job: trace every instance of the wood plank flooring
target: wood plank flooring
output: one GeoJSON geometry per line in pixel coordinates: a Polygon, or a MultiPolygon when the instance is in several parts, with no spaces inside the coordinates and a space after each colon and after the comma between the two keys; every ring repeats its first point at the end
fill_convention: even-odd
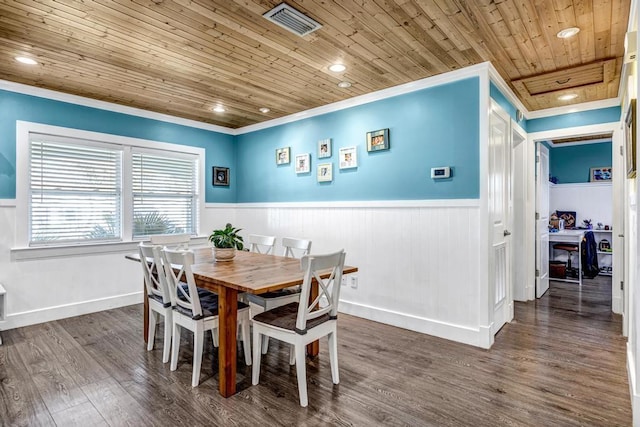
{"type": "Polygon", "coordinates": [[[199,387],[191,389],[191,334],[184,333],[178,370],[172,373],[161,361],[161,331],[157,336],[155,350],[146,352],[141,337],[142,322],[141,305],[122,308],[3,332],[4,345],[0,346],[0,424],[4,426],[151,426],[189,426],[212,425],[237,426],[325,426],[631,426],[631,410],[625,363],[625,339],[620,336],[621,318],[610,313],[610,280],[606,279],[586,280],[581,291],[573,284],[553,282],[549,292],[537,302],[516,303],[515,320],[500,331],[493,348],[489,351],[341,314],[339,324],[340,385],[332,385],[326,344],[323,340],[319,357],[307,362],[309,408],[299,408],[294,367],[288,367],[288,349],[272,339],[269,353],[263,357],[260,385],[250,387],[250,368],[245,366],[239,349],[239,393],[226,400],[217,393],[217,356],[208,340],[199,387]]]}

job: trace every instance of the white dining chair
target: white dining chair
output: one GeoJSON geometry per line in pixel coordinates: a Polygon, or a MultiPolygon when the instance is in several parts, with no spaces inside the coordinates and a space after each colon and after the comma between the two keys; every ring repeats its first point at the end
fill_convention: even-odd
{"type": "MultiPolygon", "coordinates": [[[[300,287],[296,286],[259,295],[251,294],[247,294],[248,301],[252,304],[252,316],[260,312],[264,311],[294,302],[298,302],[300,297],[300,287]]],[[[311,240],[291,238],[286,237],[282,239],[283,252],[283,256],[293,258],[299,258],[305,255],[309,254],[312,244],[311,240]]],[[[265,337],[262,342],[261,354],[266,354],[268,349],[269,341],[268,337],[265,337]]]]}
{"type": "MultiPolygon", "coordinates": [[[[253,349],[260,349],[262,337],[271,337],[293,345],[294,350],[300,405],[305,408],[308,404],[306,373],[306,345],[327,335],[332,378],[334,385],[339,383],[337,344],[337,319],[340,285],[345,258],[344,250],[335,253],[324,255],[304,255],[301,260],[301,268],[305,272],[300,297],[301,303],[292,303],[266,311],[255,316],[252,321],[253,329],[253,349]],[[317,281],[319,290],[318,295],[313,301],[309,302],[309,297],[313,280],[317,281]],[[320,273],[330,269],[330,276],[326,279],[320,278],[320,273]],[[322,308],[319,303],[322,297],[326,298],[328,304],[322,308]]],[[[259,384],[261,352],[253,351],[252,385],[259,384]]]]}
{"type": "MultiPolygon", "coordinates": [[[[197,288],[191,267],[194,262],[194,251],[164,249],[162,253],[173,306],[172,331],[174,344],[172,348],[170,370],[176,371],[180,345],[181,329],[185,328],[193,332],[194,338],[192,381],[192,387],[196,387],[199,383],[204,343],[204,333],[210,330],[215,346],[217,342],[216,333],[219,325],[218,310],[218,297],[214,292],[204,296],[197,288]],[[182,286],[186,280],[187,287],[182,286]]],[[[250,325],[249,306],[238,301],[238,325],[242,334],[245,363],[251,366],[250,325]]]]}
{"type": "Polygon", "coordinates": [[[276,240],[275,236],[269,236],[253,234],[250,234],[247,239],[247,243],[249,244],[249,251],[252,252],[264,254],[273,254],[274,249],[276,240]]]}
{"type": "Polygon", "coordinates": [[[140,262],[142,266],[145,286],[147,291],[148,303],[148,316],[149,320],[147,340],[147,352],[153,349],[155,341],[155,334],[158,322],[158,316],[163,315],[164,326],[163,363],[169,362],[170,349],[172,338],[172,316],[173,312],[170,295],[163,266],[161,250],[161,246],[141,242],[139,246],[140,262]]]}
{"type": "Polygon", "coordinates": [[[185,233],[179,234],[173,234],[151,235],[149,237],[151,243],[155,245],[165,246],[172,249],[188,249],[189,244],[191,236],[185,233]]]}

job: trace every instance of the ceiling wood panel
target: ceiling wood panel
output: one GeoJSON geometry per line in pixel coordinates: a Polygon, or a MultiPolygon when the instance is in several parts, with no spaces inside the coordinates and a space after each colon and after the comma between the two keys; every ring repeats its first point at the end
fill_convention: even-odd
{"type": "Polygon", "coordinates": [[[261,17],[279,1],[261,0],[0,0],[0,79],[8,80],[233,128],[242,127],[490,60],[530,111],[617,96],[630,0],[301,0],[287,2],[323,25],[320,30],[301,38],[261,17]],[[558,30],[577,25],[582,31],[572,39],[557,39],[558,30]],[[16,55],[33,56],[40,64],[29,67],[12,60],[16,55]],[[345,73],[331,73],[327,67],[336,61],[348,65],[345,73]],[[558,95],[573,92],[579,95],[574,102],[558,101],[558,95]],[[219,104],[226,108],[226,113],[213,113],[212,108],[219,104]],[[336,86],[343,79],[353,84],[349,89],[336,86]],[[558,84],[559,77],[570,77],[568,84],[558,84]],[[267,114],[259,112],[260,106],[272,109],[267,114]]]}

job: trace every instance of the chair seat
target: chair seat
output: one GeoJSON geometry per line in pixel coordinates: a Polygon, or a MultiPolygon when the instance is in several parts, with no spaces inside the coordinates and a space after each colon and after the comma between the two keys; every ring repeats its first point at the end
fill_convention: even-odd
{"type": "Polygon", "coordinates": [[[287,288],[281,290],[269,292],[262,294],[258,295],[254,294],[247,294],[248,300],[256,304],[261,304],[264,299],[275,299],[285,297],[289,297],[293,295],[300,294],[300,288],[287,288]]]}
{"type": "Polygon", "coordinates": [[[554,249],[560,250],[573,251],[578,251],[578,245],[569,244],[563,243],[559,243],[561,244],[555,244],[553,245],[554,249]]]}
{"type": "MultiPolygon", "coordinates": [[[[205,318],[209,317],[218,316],[218,295],[214,293],[204,290],[209,294],[200,295],[200,288],[198,288],[199,292],[200,299],[200,303],[202,308],[202,317],[198,318],[205,318]]],[[[192,317],[192,310],[178,305],[172,308],[177,311],[186,316],[192,317]]],[[[239,301],[237,307],[238,310],[246,309],[250,306],[239,301]]]]}
{"type": "MultiPolygon", "coordinates": [[[[253,317],[253,321],[293,332],[297,332],[296,327],[296,322],[299,304],[294,302],[260,313],[253,317]]],[[[324,315],[307,321],[307,329],[313,328],[331,319],[330,316],[326,314],[324,315]]]]}

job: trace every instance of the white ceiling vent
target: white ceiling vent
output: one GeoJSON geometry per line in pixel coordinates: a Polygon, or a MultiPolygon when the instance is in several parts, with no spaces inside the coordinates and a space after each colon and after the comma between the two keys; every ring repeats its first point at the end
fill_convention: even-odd
{"type": "Polygon", "coordinates": [[[284,28],[300,36],[304,36],[313,32],[321,28],[321,24],[303,14],[285,3],[282,3],[263,15],[267,19],[284,28]]]}

